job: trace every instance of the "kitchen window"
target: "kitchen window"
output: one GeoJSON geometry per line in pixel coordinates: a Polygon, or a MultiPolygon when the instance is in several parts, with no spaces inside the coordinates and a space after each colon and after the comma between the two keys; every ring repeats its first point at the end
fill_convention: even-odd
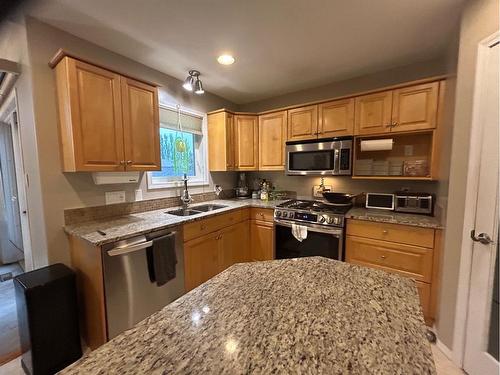
{"type": "Polygon", "coordinates": [[[149,189],[172,188],[182,186],[181,178],[185,172],[188,176],[190,186],[208,185],[208,181],[206,147],[206,115],[190,110],[177,108],[172,106],[160,105],[160,133],[161,171],[148,172],[147,176],[148,186],[149,189]]]}

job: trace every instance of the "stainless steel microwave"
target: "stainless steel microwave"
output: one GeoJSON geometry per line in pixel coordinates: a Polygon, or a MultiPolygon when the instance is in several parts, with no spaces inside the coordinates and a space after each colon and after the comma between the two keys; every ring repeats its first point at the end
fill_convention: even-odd
{"type": "Polygon", "coordinates": [[[286,175],[351,175],[352,153],[352,149],[353,141],[352,137],[346,137],[344,138],[336,138],[320,139],[304,141],[296,141],[286,142],[286,175]]]}

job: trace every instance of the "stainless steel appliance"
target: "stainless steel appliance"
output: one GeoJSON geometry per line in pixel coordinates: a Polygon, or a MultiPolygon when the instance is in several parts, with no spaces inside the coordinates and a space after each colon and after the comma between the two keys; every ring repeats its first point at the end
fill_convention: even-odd
{"type": "Polygon", "coordinates": [[[352,137],[344,137],[342,138],[336,138],[322,139],[303,141],[296,141],[286,142],[286,175],[351,175],[352,153],[352,146],[353,142],[352,137]]]}
{"type": "Polygon", "coordinates": [[[409,213],[416,213],[420,214],[433,215],[434,209],[434,204],[435,200],[433,194],[414,192],[400,191],[395,193],[395,211],[409,213]]]}
{"type": "Polygon", "coordinates": [[[108,339],[111,339],[181,296],[185,293],[184,284],[184,264],[182,227],[176,227],[166,230],[153,232],[145,235],[136,236],[131,238],[103,246],[103,258],[107,329],[108,339]],[[151,261],[148,262],[147,250],[152,246],[156,238],[162,237],[170,233],[175,233],[175,248],[177,260],[176,271],[176,277],[162,286],[157,286],[157,283],[151,280],[151,261]]]}
{"type": "Polygon", "coordinates": [[[275,250],[277,259],[281,259],[311,256],[322,256],[338,260],[343,260],[344,232],[344,215],[350,209],[351,205],[344,205],[338,206],[318,201],[296,200],[291,200],[281,204],[276,207],[274,212],[275,232],[275,250]],[[301,242],[294,238],[291,230],[292,224],[299,224],[307,227],[307,238],[301,242]]]}
{"type": "Polygon", "coordinates": [[[394,201],[395,199],[394,194],[380,193],[367,193],[366,196],[366,205],[365,203],[366,208],[370,208],[386,210],[394,210],[395,205],[394,201]]]}

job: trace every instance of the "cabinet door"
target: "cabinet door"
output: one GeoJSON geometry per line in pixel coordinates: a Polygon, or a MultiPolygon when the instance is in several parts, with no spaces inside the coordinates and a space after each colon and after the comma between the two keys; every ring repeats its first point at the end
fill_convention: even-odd
{"type": "Polygon", "coordinates": [[[121,77],[123,118],[124,139],[126,170],[133,171],[146,171],[161,170],[160,148],[159,135],[159,112],[157,88],[129,78],[121,77]]]}
{"type": "Polygon", "coordinates": [[[292,109],[288,111],[288,140],[300,140],[317,138],[318,124],[317,125],[318,117],[318,105],[315,105],[292,109]]]}
{"type": "Polygon", "coordinates": [[[222,230],[220,236],[221,238],[219,258],[220,266],[220,271],[222,271],[236,263],[246,262],[250,260],[249,247],[249,226],[248,221],[244,221],[226,228],[222,230]]]}
{"type": "Polygon", "coordinates": [[[120,171],[124,170],[123,132],[120,85],[120,76],[111,72],[77,60],[66,57],[57,67],[57,78],[60,115],[61,144],[64,158],[63,165],[65,171],[120,171]],[[71,111],[71,120],[67,116],[67,111],[71,111]]]}
{"type": "Polygon", "coordinates": [[[287,126],[287,115],[286,111],[282,111],[275,113],[259,116],[259,170],[284,170],[285,158],[285,146],[287,126]]]}
{"type": "Polygon", "coordinates": [[[258,122],[257,116],[237,115],[234,118],[235,145],[236,167],[239,170],[258,170],[258,122]]]}
{"type": "Polygon", "coordinates": [[[220,269],[219,264],[219,245],[220,241],[219,236],[219,232],[216,232],[184,243],[184,256],[185,278],[185,285],[186,291],[191,290],[218,274],[220,269]]]}
{"type": "Polygon", "coordinates": [[[426,129],[432,129],[436,127],[437,117],[438,100],[439,82],[432,82],[424,84],[397,89],[393,91],[392,131],[408,131],[426,129]]]}
{"type": "Polygon", "coordinates": [[[270,260],[274,259],[274,227],[272,223],[268,223],[257,221],[252,220],[250,226],[250,239],[251,237],[250,256],[252,261],[257,261],[270,260]]]}
{"type": "Polygon", "coordinates": [[[318,137],[326,137],[349,136],[354,135],[354,99],[337,100],[319,105],[318,137]]]}
{"type": "Polygon", "coordinates": [[[392,91],[383,91],[385,92],[376,93],[362,96],[355,98],[355,135],[382,133],[390,132],[391,128],[392,95],[392,91]]]}
{"type": "Polygon", "coordinates": [[[222,111],[208,115],[208,143],[209,171],[227,171],[235,169],[234,127],[234,116],[227,112],[222,111]]]}

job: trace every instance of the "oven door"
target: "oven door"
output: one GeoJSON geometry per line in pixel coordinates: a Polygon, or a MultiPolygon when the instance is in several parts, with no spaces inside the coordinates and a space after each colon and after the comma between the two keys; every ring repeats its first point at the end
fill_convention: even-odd
{"type": "Polygon", "coordinates": [[[275,249],[276,259],[283,259],[313,256],[321,256],[342,261],[343,259],[343,228],[326,228],[319,225],[310,224],[306,225],[308,229],[307,238],[301,242],[294,237],[291,228],[293,223],[281,220],[275,222],[275,249]]]}

